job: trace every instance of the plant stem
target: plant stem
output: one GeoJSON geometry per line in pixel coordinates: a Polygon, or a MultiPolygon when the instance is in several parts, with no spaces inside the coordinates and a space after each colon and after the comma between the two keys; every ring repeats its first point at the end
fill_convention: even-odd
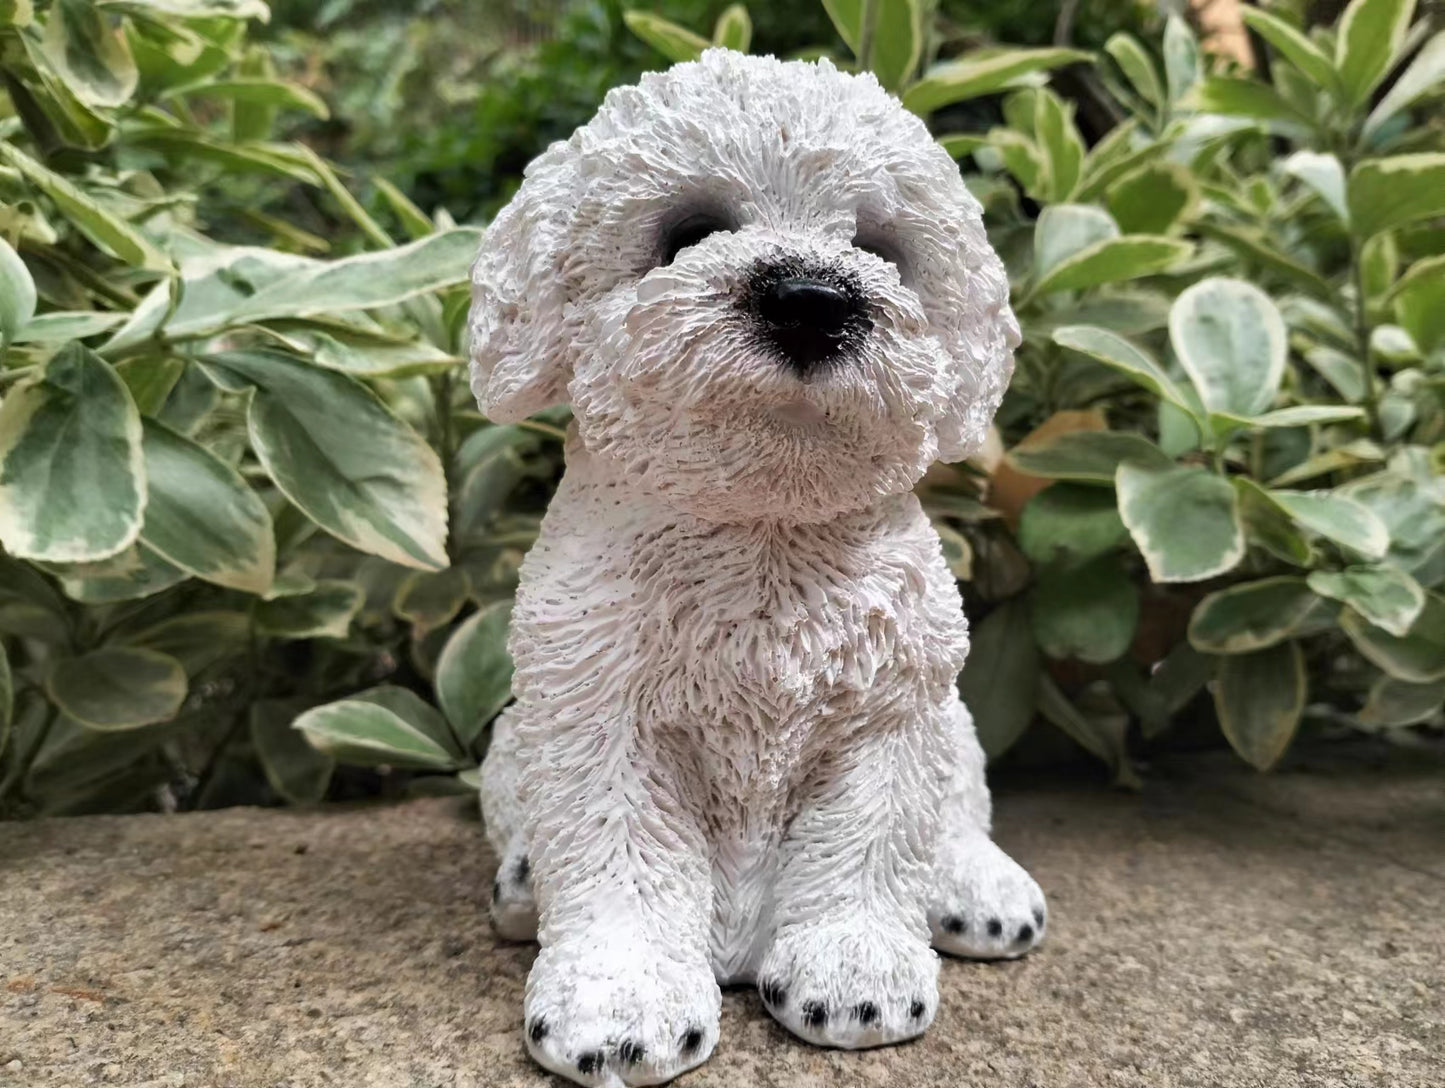
{"type": "Polygon", "coordinates": [[[877,10],[876,0],[863,0],[861,14],[859,34],[858,57],[860,68],[866,71],[871,69],[871,59],[877,10]]]}
{"type": "Polygon", "coordinates": [[[1379,396],[1371,353],[1371,334],[1368,315],[1368,301],[1364,279],[1361,242],[1352,237],[1350,243],[1352,272],[1355,295],[1355,332],[1362,371],[1364,404],[1372,437],[1380,437],[1382,433],[1379,411],[1379,396]]]}

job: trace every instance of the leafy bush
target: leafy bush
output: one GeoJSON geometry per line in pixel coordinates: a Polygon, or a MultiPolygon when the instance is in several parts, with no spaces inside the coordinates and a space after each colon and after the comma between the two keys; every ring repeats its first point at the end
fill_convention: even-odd
{"type": "MultiPolygon", "coordinates": [[[[274,76],[272,55],[246,35],[267,10],[255,0],[0,0],[0,341],[0,544],[0,811],[16,815],[333,797],[400,788],[453,788],[480,755],[511,676],[502,641],[517,568],[559,473],[563,413],[502,428],[476,414],[462,374],[466,271],[478,232],[422,210],[385,177],[349,178],[309,146],[272,135],[278,116],[326,125],[327,105],[311,88],[274,76]]],[[[1445,684],[1445,163],[1437,114],[1445,38],[1412,21],[1410,0],[1353,0],[1337,27],[1308,32],[1260,10],[1246,16],[1270,49],[1268,82],[1209,61],[1177,18],[1154,49],[1126,33],[1109,37],[1102,55],[1056,48],[957,50],[950,23],[910,0],[826,1],[840,63],[861,63],[945,131],[1011,270],[1025,339],[994,447],[966,466],[936,468],[919,487],[965,592],[976,644],[962,682],[991,755],[1002,755],[1040,717],[1133,781],[1133,758],[1213,705],[1228,741],[1257,767],[1273,765],[1304,724],[1389,730],[1440,721],[1445,684]],[[1089,147],[1048,72],[1091,73],[1126,121],[1089,147]],[[976,115],[1000,120],[988,131],[953,131],[976,115]]],[[[697,5],[696,33],[644,13],[628,14],[635,67],[691,54],[713,39],[746,48],[752,24],[744,7],[697,5]]],[[[501,170],[485,202],[504,198],[509,180],[501,170]]]]}
{"type": "Polygon", "coordinates": [[[7,664],[0,673],[0,807],[11,812],[59,812],[264,799],[316,800],[329,790],[335,760],[451,772],[475,765],[488,721],[509,695],[504,630],[516,569],[558,470],[560,430],[548,423],[492,428],[476,413],[463,376],[466,277],[480,232],[429,218],[381,178],[375,181],[405,245],[363,209],[331,165],[305,145],[269,138],[278,112],[326,113],[312,92],[267,75],[263,56],[246,42],[246,21],[267,15],[259,0],[58,0],[43,11],[13,2],[0,7],[7,114],[0,121],[0,325],[8,390],[0,410],[0,622],[7,664]],[[335,250],[366,250],[327,261],[302,254],[334,247],[280,219],[253,218],[271,246],[230,245],[207,233],[208,213],[226,204],[243,174],[329,204],[332,217],[356,224],[335,250]],[[415,694],[435,690],[440,712],[415,694]]]}
{"type": "MultiPolygon", "coordinates": [[[[1110,37],[1096,71],[1129,119],[1087,149],[1069,103],[1038,81],[1038,72],[1093,57],[1065,49],[994,50],[922,67],[934,46],[913,0],[824,1],[846,43],[909,108],[926,116],[1001,90],[1004,124],[985,133],[940,135],[947,149],[977,166],[969,181],[986,206],[992,239],[1009,264],[1025,343],[999,421],[1002,447],[963,471],[935,470],[920,489],[960,575],[974,620],[974,650],[961,682],[990,756],[1002,755],[1040,714],[1132,783],[1131,730],[1152,741],[1207,687],[1225,738],[1261,770],[1278,761],[1306,719],[1373,730],[1440,721],[1445,694],[1445,237],[1445,164],[1439,122],[1412,128],[1410,109],[1437,96],[1445,73],[1445,34],[1412,22],[1409,0],[1353,0],[1336,27],[1307,34],[1275,14],[1247,9],[1247,24],[1271,47],[1270,83],[1209,66],[1187,24],[1171,17],[1156,54],[1127,32],[1110,37]]],[[[632,28],[674,61],[695,54],[704,39],[649,15],[630,15],[632,28]]]]}

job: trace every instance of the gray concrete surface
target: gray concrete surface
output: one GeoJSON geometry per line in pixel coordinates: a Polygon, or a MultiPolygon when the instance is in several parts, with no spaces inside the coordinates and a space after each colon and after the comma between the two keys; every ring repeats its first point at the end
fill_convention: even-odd
{"type": "MultiPolygon", "coordinates": [[[[1445,1074],[1445,761],[1419,753],[1351,749],[1265,779],[1216,756],[1157,767],[1142,797],[1076,784],[1006,789],[999,798],[998,838],[1036,874],[1051,897],[1051,935],[1032,959],[1010,964],[946,963],[939,1019],[921,1042],[859,1054],[815,1050],[785,1035],[747,990],[725,995],[722,1042],[710,1064],[676,1082],[682,1086],[1052,1088],[1347,1086],[1441,1088],[1445,1074]]],[[[519,1039],[521,995],[532,948],[495,942],[481,915],[494,865],[466,808],[451,800],[311,812],[239,810],[189,816],[96,818],[0,826],[0,1085],[31,1087],[113,1085],[143,1088],[420,1088],[558,1084],[530,1065],[519,1039]]]]}

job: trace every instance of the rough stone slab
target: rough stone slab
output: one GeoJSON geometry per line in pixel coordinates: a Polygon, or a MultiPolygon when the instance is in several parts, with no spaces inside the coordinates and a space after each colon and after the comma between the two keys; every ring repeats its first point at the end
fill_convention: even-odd
{"type": "MultiPolygon", "coordinates": [[[[725,995],[722,1042],[710,1064],[676,1082],[682,1086],[1040,1088],[1445,1086],[1445,761],[1419,753],[1351,749],[1309,769],[1263,778],[1214,756],[1156,769],[1142,798],[1079,785],[1034,785],[999,796],[999,840],[1037,875],[1051,898],[1051,935],[1030,960],[1007,964],[946,963],[939,1020],[922,1042],[863,1054],[816,1050],[784,1034],[748,990],[725,995]]],[[[92,818],[0,827],[0,1085],[33,1088],[102,1085],[226,1088],[419,1088],[557,1084],[530,1064],[520,1041],[521,997],[532,948],[495,942],[481,917],[494,864],[465,805],[445,800],[308,812],[244,810],[176,817],[92,818]]]]}

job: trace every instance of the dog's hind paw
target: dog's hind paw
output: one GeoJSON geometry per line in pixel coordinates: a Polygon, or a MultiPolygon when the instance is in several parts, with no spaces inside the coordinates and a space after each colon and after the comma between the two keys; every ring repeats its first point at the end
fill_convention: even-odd
{"type": "Polygon", "coordinates": [[[990,960],[1019,958],[1043,941],[1047,920],[1045,896],[1033,877],[981,833],[942,851],[927,915],[935,949],[962,958],[990,960]]]}
{"type": "Polygon", "coordinates": [[[777,933],[758,974],[758,990],[772,1016],[797,1036],[819,1045],[853,1049],[886,1045],[917,1036],[929,1026],[937,1009],[938,958],[925,942],[896,924],[858,914],[845,918],[792,924],[777,933]]]}
{"type": "Polygon", "coordinates": [[[538,920],[538,909],[533,895],[530,860],[519,843],[513,848],[509,848],[499,865],[493,882],[489,913],[495,932],[504,939],[518,941],[536,940],[538,920]]]}
{"type": "Polygon", "coordinates": [[[524,1032],[528,1052],[549,1070],[583,1085],[660,1085],[708,1059],[718,1040],[721,993],[709,965],[702,959],[683,961],[642,941],[590,934],[542,949],[528,979],[524,1032]]]}

